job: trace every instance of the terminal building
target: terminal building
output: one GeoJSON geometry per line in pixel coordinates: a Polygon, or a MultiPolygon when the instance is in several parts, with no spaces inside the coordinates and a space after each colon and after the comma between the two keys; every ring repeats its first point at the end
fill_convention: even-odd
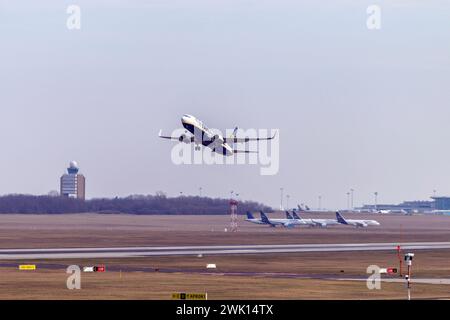
{"type": "Polygon", "coordinates": [[[431,198],[434,200],[434,210],[450,210],[450,197],[439,196],[435,196],[431,198]]]}
{"type": "Polygon", "coordinates": [[[67,174],[61,175],[60,184],[60,192],[61,196],[66,197],[75,198],[85,200],[85,178],[82,174],[78,174],[79,170],[78,164],[74,161],[71,161],[69,167],[67,170],[67,174]]]}
{"type": "Polygon", "coordinates": [[[434,209],[433,204],[434,206],[434,201],[405,201],[399,204],[385,204],[369,205],[365,205],[358,209],[365,210],[380,210],[399,211],[403,210],[409,212],[425,212],[430,211],[434,209]]]}
{"type": "Polygon", "coordinates": [[[450,197],[442,196],[432,196],[433,201],[405,201],[399,204],[385,204],[369,205],[365,205],[358,209],[363,210],[383,210],[398,211],[402,210],[408,212],[416,212],[423,213],[432,212],[436,210],[441,211],[446,210],[450,210],[450,197]]]}

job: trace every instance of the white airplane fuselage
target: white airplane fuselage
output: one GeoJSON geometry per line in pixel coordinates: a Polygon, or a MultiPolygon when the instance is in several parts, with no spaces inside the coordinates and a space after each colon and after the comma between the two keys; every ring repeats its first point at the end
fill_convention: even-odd
{"type": "Polygon", "coordinates": [[[346,219],[346,221],[348,225],[352,225],[358,227],[376,226],[379,226],[380,224],[380,223],[374,220],[362,220],[346,219]]]}
{"type": "Polygon", "coordinates": [[[292,227],[298,225],[305,225],[306,223],[301,220],[293,219],[269,219],[270,223],[274,225],[280,225],[286,227],[292,227]]]}
{"type": "MultiPolygon", "coordinates": [[[[210,148],[212,149],[212,151],[225,156],[230,156],[234,154],[234,152],[230,145],[224,142],[224,138],[219,134],[215,134],[206,126],[199,120],[193,116],[185,114],[181,119],[183,127],[193,135],[194,142],[210,148]]],[[[179,137],[181,142],[185,142],[183,137],[179,137]]]]}
{"type": "Polygon", "coordinates": [[[339,224],[338,222],[332,219],[303,219],[303,218],[299,220],[302,221],[306,224],[312,226],[327,227],[325,226],[331,225],[335,225],[339,224]]]}
{"type": "Polygon", "coordinates": [[[245,221],[250,222],[256,224],[267,224],[265,223],[261,221],[263,220],[254,218],[252,219],[246,218],[245,221]]]}

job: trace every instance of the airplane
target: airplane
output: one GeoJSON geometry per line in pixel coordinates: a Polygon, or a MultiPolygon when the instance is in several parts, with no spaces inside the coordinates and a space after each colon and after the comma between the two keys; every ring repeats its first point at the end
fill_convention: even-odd
{"type": "Polygon", "coordinates": [[[297,207],[298,207],[298,211],[301,212],[310,211],[310,208],[307,206],[306,205],[304,209],[303,206],[302,206],[298,204],[297,207]]]}
{"type": "Polygon", "coordinates": [[[352,225],[356,227],[362,227],[375,226],[379,226],[380,224],[378,221],[374,220],[361,220],[349,219],[345,219],[337,210],[336,215],[336,217],[337,221],[341,224],[348,225],[352,225]]]}
{"type": "Polygon", "coordinates": [[[303,224],[304,224],[315,227],[326,227],[329,225],[337,225],[340,223],[336,220],[332,219],[316,219],[314,218],[310,219],[306,219],[299,217],[295,211],[293,211],[293,216],[295,220],[298,220],[303,222],[303,224]]]}
{"type": "Polygon", "coordinates": [[[311,209],[309,206],[305,205],[301,204],[303,205],[297,205],[298,209],[296,210],[299,212],[303,212],[320,213],[328,213],[333,210],[325,209],[311,209]]]}
{"type": "Polygon", "coordinates": [[[257,224],[267,224],[261,220],[263,219],[258,219],[253,216],[248,210],[247,212],[247,218],[244,220],[246,221],[257,224]]]}
{"type": "MultiPolygon", "coordinates": [[[[285,227],[294,227],[298,225],[307,225],[307,223],[302,219],[297,219],[290,214],[289,211],[285,211],[287,220],[284,224],[285,227]]],[[[295,214],[295,211],[293,211],[293,214],[295,214]]]]}
{"type": "MultiPolygon", "coordinates": [[[[284,227],[289,228],[293,227],[297,225],[306,224],[302,221],[296,220],[291,217],[286,219],[270,219],[265,215],[263,211],[260,211],[261,219],[262,222],[271,226],[271,227],[275,227],[278,225],[280,225],[284,227]]],[[[287,215],[288,218],[291,215],[287,215]]]]}
{"type": "Polygon", "coordinates": [[[406,210],[402,209],[397,209],[393,210],[378,210],[374,213],[385,214],[396,214],[394,213],[406,214],[407,212],[406,210]]]}
{"type": "Polygon", "coordinates": [[[196,143],[195,150],[200,150],[200,145],[211,148],[213,152],[226,156],[231,156],[237,153],[255,153],[255,151],[243,150],[236,150],[231,147],[230,143],[243,143],[251,141],[256,141],[271,140],[275,138],[276,132],[272,137],[254,138],[247,137],[241,138],[236,137],[236,135],[238,128],[235,128],[230,138],[226,138],[218,134],[214,134],[203,122],[191,115],[186,114],[181,117],[181,122],[184,128],[193,135],[189,137],[185,134],[180,135],[179,137],[163,136],[161,129],[159,133],[159,137],[164,139],[175,140],[185,143],[196,143]]]}

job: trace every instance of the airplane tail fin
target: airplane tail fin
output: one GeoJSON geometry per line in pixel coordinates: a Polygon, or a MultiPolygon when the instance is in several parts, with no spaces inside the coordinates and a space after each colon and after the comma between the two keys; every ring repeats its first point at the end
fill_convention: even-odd
{"type": "Polygon", "coordinates": [[[234,139],[236,136],[238,130],[238,126],[237,128],[236,126],[231,136],[229,137],[232,139],[234,139]]]}
{"type": "Polygon", "coordinates": [[[292,219],[294,218],[290,215],[289,211],[285,211],[286,215],[286,218],[288,219],[292,219]]]}
{"type": "Polygon", "coordinates": [[[266,223],[267,224],[271,224],[268,218],[263,211],[260,211],[261,218],[262,222],[266,223]]]}
{"type": "Polygon", "coordinates": [[[293,215],[294,219],[301,220],[301,219],[294,210],[293,213],[293,215]]]}
{"type": "Polygon", "coordinates": [[[238,129],[238,127],[235,127],[232,133],[229,138],[227,138],[226,137],[225,142],[230,143],[236,143],[237,141],[236,137],[238,129]]]}
{"type": "Polygon", "coordinates": [[[299,212],[301,212],[306,211],[299,205],[297,205],[299,212]]]}
{"type": "Polygon", "coordinates": [[[305,207],[308,212],[310,209],[306,204],[305,207]]]}
{"type": "Polygon", "coordinates": [[[348,223],[342,215],[337,211],[336,214],[336,218],[339,223],[344,224],[348,224],[348,223]]]}
{"type": "Polygon", "coordinates": [[[252,214],[252,212],[251,214],[248,210],[247,213],[247,218],[250,219],[254,219],[254,216],[252,214]]]}

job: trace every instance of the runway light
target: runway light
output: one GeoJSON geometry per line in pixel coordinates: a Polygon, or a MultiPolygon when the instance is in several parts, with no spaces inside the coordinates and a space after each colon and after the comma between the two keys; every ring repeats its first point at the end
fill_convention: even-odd
{"type": "Polygon", "coordinates": [[[394,268],[391,267],[387,268],[380,268],[379,272],[382,274],[393,274],[397,273],[397,268],[394,268]]]}
{"type": "Polygon", "coordinates": [[[83,272],[105,272],[106,270],[105,266],[88,266],[83,268],[83,272]]]}
{"type": "Polygon", "coordinates": [[[390,274],[396,274],[397,272],[397,268],[387,268],[387,273],[390,274]]]}
{"type": "Polygon", "coordinates": [[[95,268],[94,266],[94,271],[97,272],[104,272],[106,271],[105,266],[96,266],[95,268]]]}

